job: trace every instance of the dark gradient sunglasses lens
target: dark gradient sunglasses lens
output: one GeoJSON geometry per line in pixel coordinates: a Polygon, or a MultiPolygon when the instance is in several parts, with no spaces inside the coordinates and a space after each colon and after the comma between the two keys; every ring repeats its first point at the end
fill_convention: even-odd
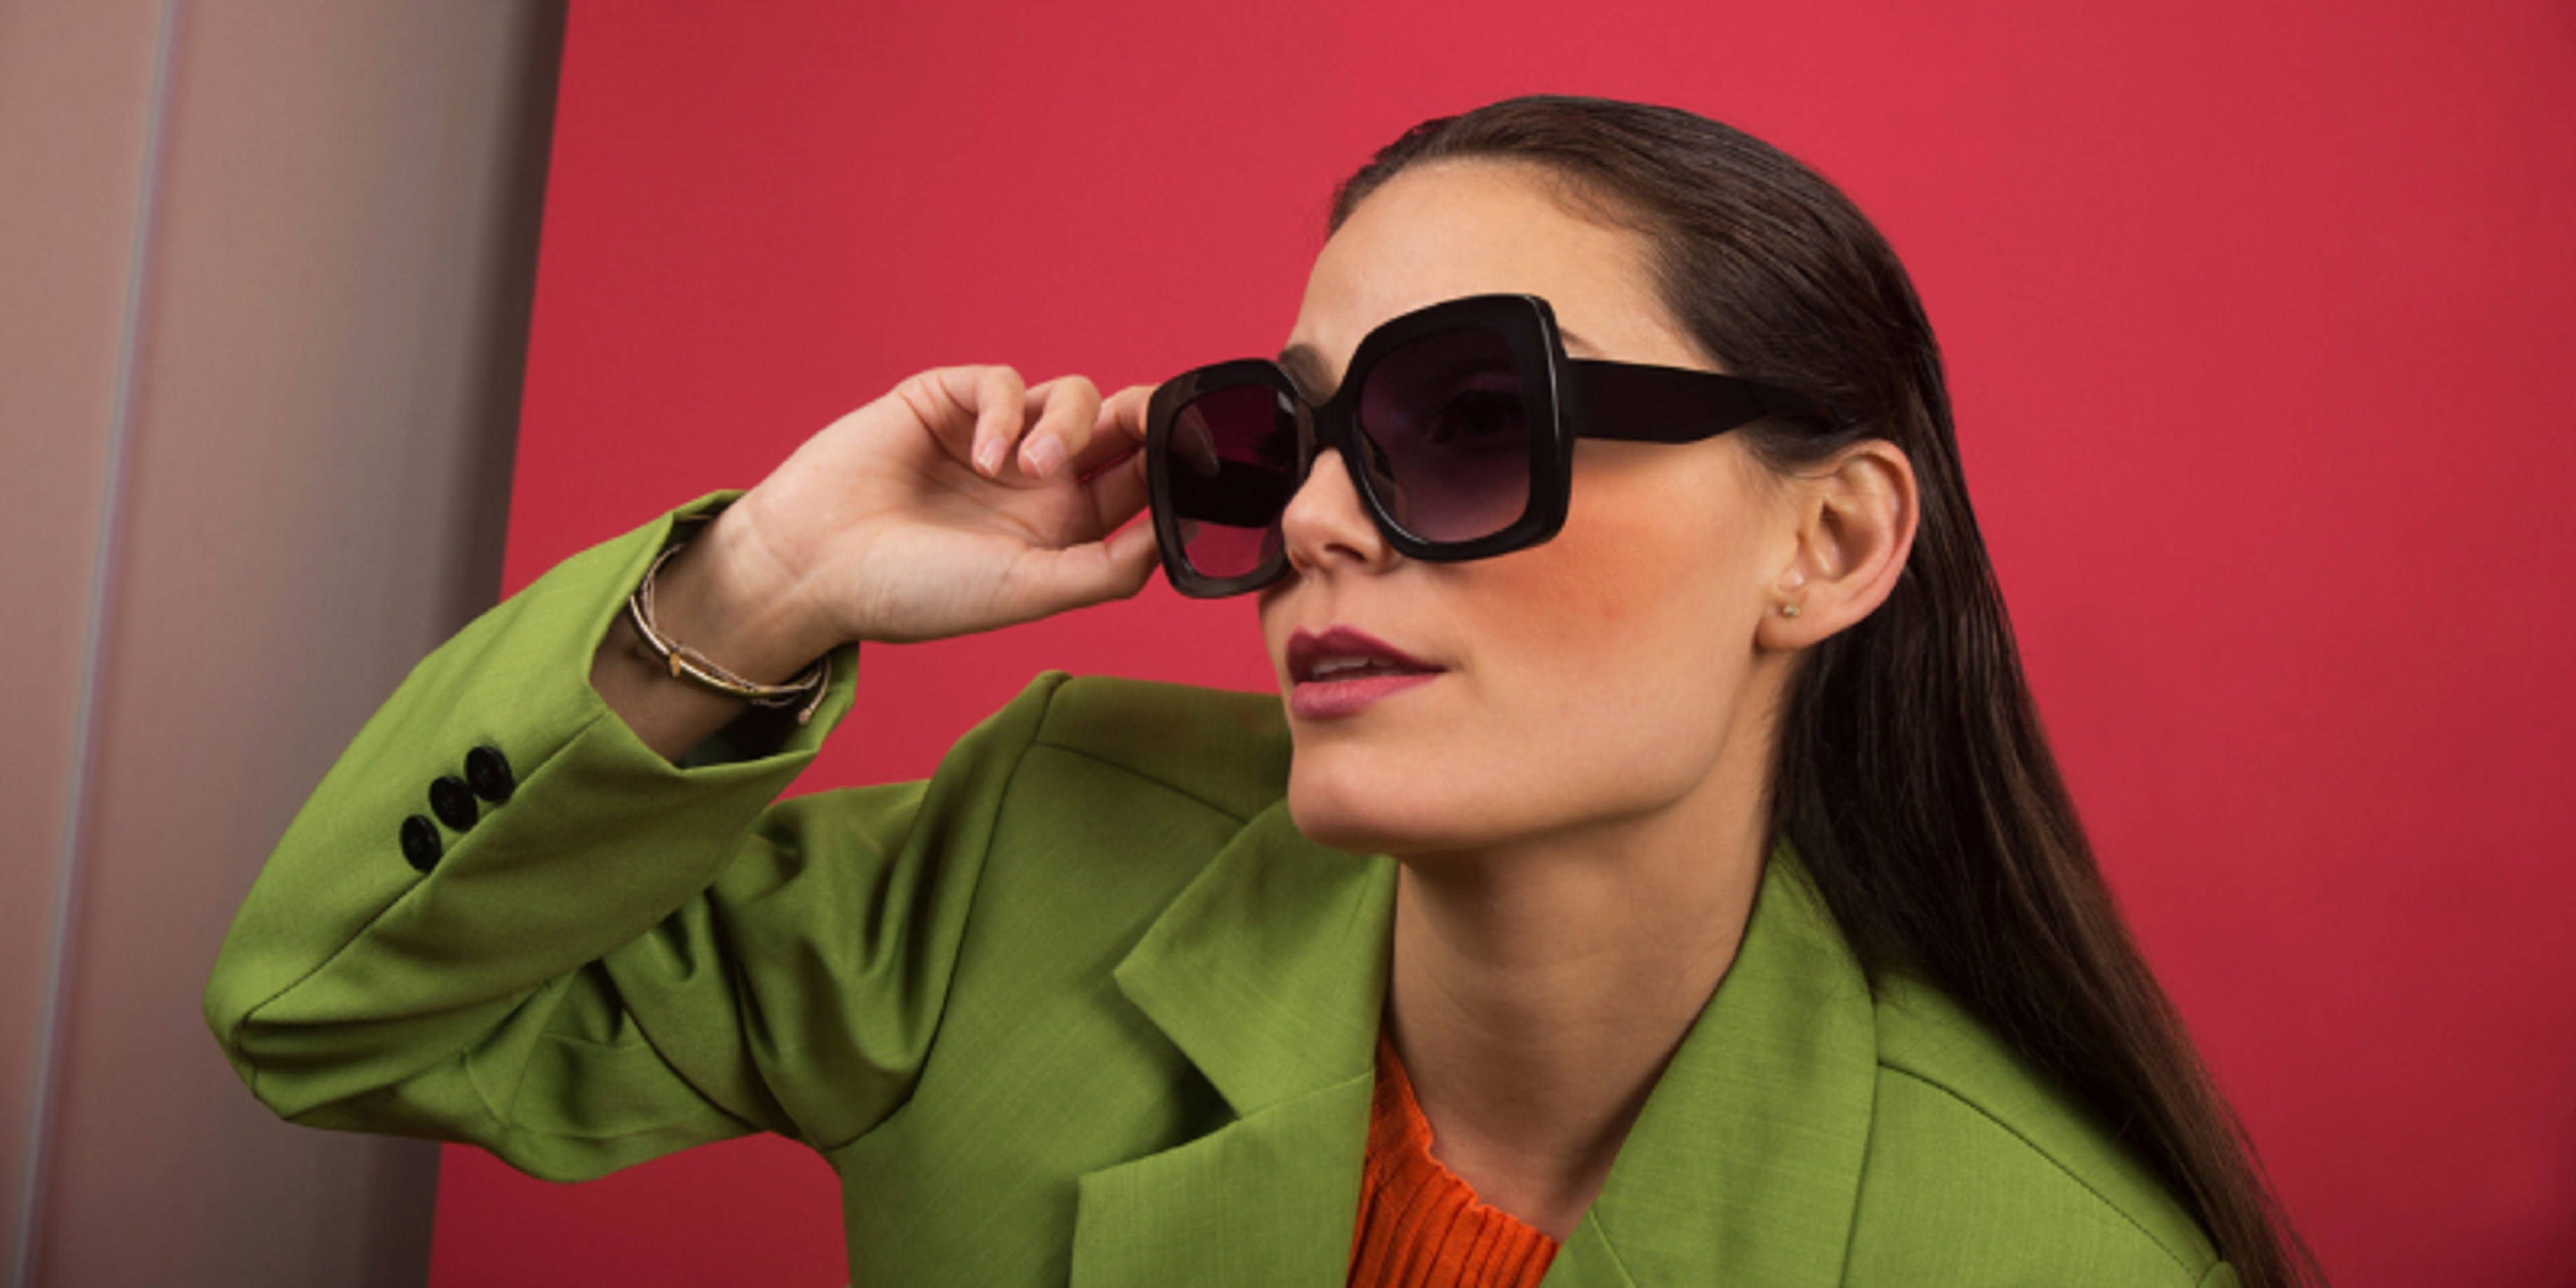
{"type": "Polygon", "coordinates": [[[1463,542],[1490,536],[1512,525],[1529,508],[1531,423],[1524,383],[1505,337],[1491,330],[1454,330],[1427,335],[1386,353],[1365,376],[1357,407],[1360,467],[1390,520],[1414,537],[1433,542],[1463,542]]]}
{"type": "Polygon", "coordinates": [[[1199,574],[1214,578],[1241,577],[1258,569],[1280,549],[1279,519],[1296,488],[1298,464],[1297,425],[1293,411],[1279,392],[1261,385],[1242,385],[1213,391],[1188,403],[1176,414],[1168,437],[1166,470],[1175,518],[1179,521],[1185,559],[1199,574]]]}

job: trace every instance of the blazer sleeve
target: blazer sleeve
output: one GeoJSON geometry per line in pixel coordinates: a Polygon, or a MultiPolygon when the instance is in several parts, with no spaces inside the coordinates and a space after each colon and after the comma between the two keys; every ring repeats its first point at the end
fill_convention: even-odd
{"type": "Polygon", "coordinates": [[[854,656],[838,656],[824,709],[773,753],[736,763],[677,769],[642,745],[588,685],[591,658],[629,590],[670,535],[668,518],[575,557],[478,620],[423,662],[360,734],[291,825],[227,934],[205,996],[206,1017],[256,1097],[295,1123],[467,1141],[545,1179],[583,1179],[697,1143],[764,1129],[827,1148],[860,1136],[904,1101],[927,1055],[1000,798],[1060,676],[1049,676],[958,744],[929,783],[824,793],[772,806],[849,706],[854,656]],[[407,817],[433,817],[427,792],[479,746],[502,752],[516,788],[461,830],[438,823],[444,852],[425,874],[406,860],[399,836],[407,817]]]}

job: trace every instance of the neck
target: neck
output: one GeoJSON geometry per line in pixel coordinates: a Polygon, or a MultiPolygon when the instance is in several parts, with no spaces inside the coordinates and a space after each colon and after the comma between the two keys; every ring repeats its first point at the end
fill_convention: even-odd
{"type": "Polygon", "coordinates": [[[1758,884],[1768,839],[1757,791],[1718,794],[1737,798],[1610,825],[1478,851],[1406,858],[1399,881],[1387,1025],[1433,1130],[1435,1154],[1490,1203],[1562,1241],[1597,1195],[1624,1138],[1652,1087],[1735,957],[1758,884]]]}

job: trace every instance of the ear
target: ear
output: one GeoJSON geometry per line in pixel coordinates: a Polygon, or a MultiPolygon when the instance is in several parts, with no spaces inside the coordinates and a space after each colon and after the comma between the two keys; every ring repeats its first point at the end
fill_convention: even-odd
{"type": "Polygon", "coordinates": [[[1897,446],[1883,439],[1867,439],[1848,447],[1815,468],[1798,472],[1785,481],[1795,525],[1791,549],[1777,569],[1757,638],[1761,647],[1786,651],[1811,646],[1865,618],[1891,594],[1910,554],[1919,516],[1917,481],[1908,459],[1897,446]]]}

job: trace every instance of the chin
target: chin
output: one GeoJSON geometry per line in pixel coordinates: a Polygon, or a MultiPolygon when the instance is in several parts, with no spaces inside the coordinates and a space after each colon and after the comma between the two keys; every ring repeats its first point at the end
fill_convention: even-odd
{"type": "Polygon", "coordinates": [[[1311,775],[1300,774],[1292,767],[1287,800],[1290,816],[1300,834],[1321,845],[1353,853],[1384,853],[1384,847],[1377,843],[1387,835],[1382,821],[1371,818],[1370,811],[1360,808],[1344,794],[1311,784],[1311,775]]]}
{"type": "Polygon", "coordinates": [[[1291,819],[1304,837],[1326,847],[1356,854],[1425,854],[1466,848],[1493,838],[1463,824],[1477,812],[1448,808],[1419,790],[1391,791],[1385,782],[1355,783],[1319,772],[1305,772],[1292,764],[1287,802],[1291,819]]]}

